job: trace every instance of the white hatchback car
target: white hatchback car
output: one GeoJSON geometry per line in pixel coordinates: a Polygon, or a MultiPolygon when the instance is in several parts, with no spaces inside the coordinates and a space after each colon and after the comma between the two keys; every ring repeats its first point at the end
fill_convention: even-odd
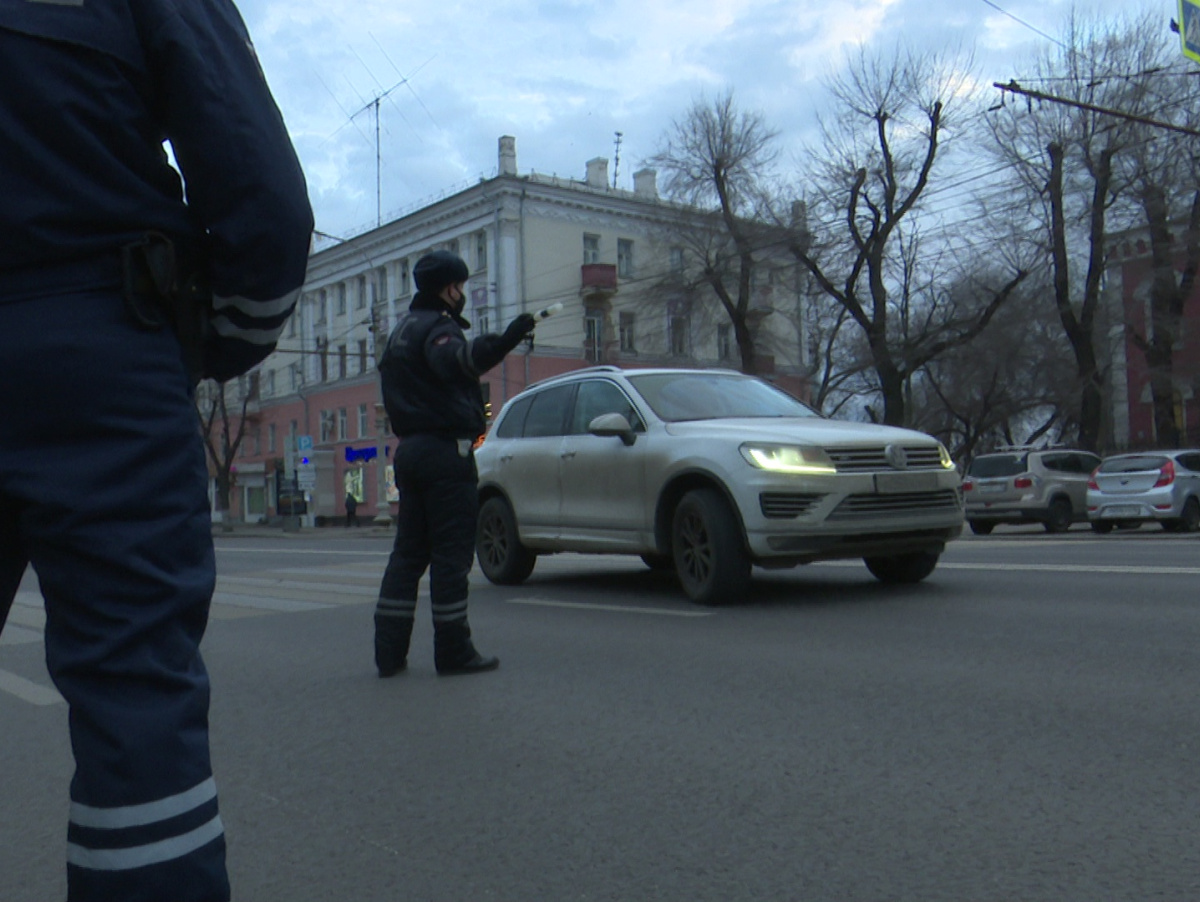
{"type": "Polygon", "coordinates": [[[1200,449],[1123,454],[1106,458],[1094,472],[1088,485],[1087,506],[1092,530],[1106,534],[1116,526],[1135,526],[1145,522],[1158,522],[1168,531],[1193,532],[1200,528],[1200,449]]]}
{"type": "Polygon", "coordinates": [[[481,487],[476,550],[485,577],[499,584],[519,584],[531,574],[538,554],[565,552],[638,554],[651,568],[674,568],[687,595],[701,605],[735,601],[745,594],[752,566],[790,567],[823,559],[861,557],[874,575],[885,582],[918,582],[932,572],[945,545],[963,530],[963,508],[959,476],[944,446],[919,431],[827,419],[764,381],[732,371],[592,367],[539,383],[507,402],[476,456],[481,487]]]}

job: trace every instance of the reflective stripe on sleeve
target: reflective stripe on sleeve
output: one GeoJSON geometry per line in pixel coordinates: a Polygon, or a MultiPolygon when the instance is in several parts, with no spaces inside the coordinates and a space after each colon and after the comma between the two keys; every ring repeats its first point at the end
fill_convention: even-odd
{"type": "Polygon", "coordinates": [[[130,848],[102,849],[92,849],[68,842],[67,851],[68,863],[77,867],[100,871],[121,871],[178,859],[200,848],[224,834],[219,814],[206,823],[182,835],[130,848]]]}
{"type": "Polygon", "coordinates": [[[70,822],[83,827],[115,830],[155,823],[185,814],[216,798],[217,792],[214,778],[210,777],[198,785],[181,793],[152,802],[136,805],[108,808],[95,807],[72,801],[70,809],[70,822]]]}

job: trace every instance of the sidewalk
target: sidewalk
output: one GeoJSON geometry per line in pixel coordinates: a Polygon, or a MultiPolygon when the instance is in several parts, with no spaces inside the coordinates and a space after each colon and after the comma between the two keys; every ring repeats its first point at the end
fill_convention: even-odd
{"type": "Polygon", "coordinates": [[[212,527],[213,538],[257,538],[310,539],[392,538],[396,534],[393,526],[379,526],[368,520],[362,519],[359,526],[348,528],[340,524],[322,527],[303,527],[293,531],[287,531],[279,524],[272,525],[250,524],[238,522],[228,523],[214,523],[212,527]]]}

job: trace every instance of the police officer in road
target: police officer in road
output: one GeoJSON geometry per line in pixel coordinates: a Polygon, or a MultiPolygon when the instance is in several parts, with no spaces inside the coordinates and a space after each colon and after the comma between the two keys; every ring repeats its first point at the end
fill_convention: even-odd
{"type": "MultiPolygon", "coordinates": [[[[70,902],[224,902],[231,898],[208,739],[209,680],[199,650],[216,578],[205,468],[193,392],[197,378],[230,379],[269,355],[303,283],[313,222],[302,172],[242,21],[231,0],[0,0],[0,338],[0,628],[30,563],[44,597],[46,660],[50,676],[67,703],[75,763],[67,837],[67,891],[70,902]],[[178,173],[163,149],[170,142],[178,173]]],[[[0,811],[0,820],[14,822],[20,814],[0,811]]]]}
{"type": "Polygon", "coordinates": [[[534,316],[521,313],[501,335],[487,333],[468,340],[463,331],[471,326],[462,316],[468,268],[458,255],[442,250],[423,256],[412,269],[417,291],[409,310],[392,331],[379,365],[386,411],[399,442],[394,457],[395,478],[401,494],[395,543],[383,579],[375,615],[375,661],[380,677],[389,677],[405,669],[413,625],[419,580],[428,567],[437,672],[444,675],[474,673],[496,669],[498,658],[479,654],[472,642],[467,616],[468,575],[474,560],[474,539],[478,505],[476,469],[472,447],[487,425],[479,376],[497,364],[535,328],[534,316]]]}

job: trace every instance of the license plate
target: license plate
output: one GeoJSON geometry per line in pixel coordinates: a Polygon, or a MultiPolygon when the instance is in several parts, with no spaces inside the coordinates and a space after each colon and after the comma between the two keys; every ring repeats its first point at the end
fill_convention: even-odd
{"type": "Polygon", "coordinates": [[[880,473],[875,475],[875,482],[876,492],[880,494],[895,494],[913,492],[931,491],[938,487],[937,473],[931,472],[925,473],[880,473]]]}
{"type": "Polygon", "coordinates": [[[997,494],[1002,492],[1006,489],[1004,485],[999,484],[997,485],[983,485],[979,486],[980,493],[989,494],[997,494]]]}
{"type": "Polygon", "coordinates": [[[1115,518],[1124,517],[1135,517],[1140,515],[1142,511],[1140,506],[1134,505],[1119,505],[1106,507],[1103,512],[1105,517],[1115,518]]]}

